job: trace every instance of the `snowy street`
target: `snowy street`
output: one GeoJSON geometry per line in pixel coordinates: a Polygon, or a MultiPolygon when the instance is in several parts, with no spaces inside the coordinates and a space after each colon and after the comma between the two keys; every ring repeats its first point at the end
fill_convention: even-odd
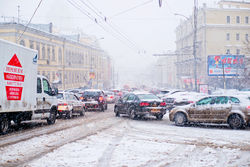
{"type": "Polygon", "coordinates": [[[125,116],[119,117],[114,117],[113,105],[109,105],[108,111],[103,112],[87,112],[85,116],[71,119],[72,120],[57,120],[56,124],[52,126],[39,126],[21,131],[13,132],[5,136],[0,136],[0,166],[24,166],[28,167],[51,166],[68,166],[72,167],[79,166],[104,166],[142,167],[146,166],[150,167],[177,166],[250,166],[250,129],[238,130],[232,130],[225,126],[208,126],[200,125],[185,127],[178,127],[168,120],[168,114],[160,121],[152,117],[145,120],[132,120],[125,116]]]}

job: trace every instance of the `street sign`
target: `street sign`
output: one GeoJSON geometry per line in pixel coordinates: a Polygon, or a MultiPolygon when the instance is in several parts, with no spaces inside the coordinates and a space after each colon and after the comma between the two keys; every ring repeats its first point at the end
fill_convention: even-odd
{"type": "Polygon", "coordinates": [[[237,76],[243,73],[244,71],[245,66],[244,61],[244,55],[209,55],[207,64],[208,66],[208,76],[237,76]]]}

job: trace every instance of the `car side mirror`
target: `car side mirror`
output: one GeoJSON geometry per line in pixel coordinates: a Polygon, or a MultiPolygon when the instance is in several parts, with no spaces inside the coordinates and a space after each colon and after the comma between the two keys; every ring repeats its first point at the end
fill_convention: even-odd
{"type": "Polygon", "coordinates": [[[58,94],[58,88],[52,88],[52,90],[51,95],[54,96],[58,94]]]}
{"type": "Polygon", "coordinates": [[[190,106],[194,108],[195,108],[196,104],[194,103],[190,106]]]}

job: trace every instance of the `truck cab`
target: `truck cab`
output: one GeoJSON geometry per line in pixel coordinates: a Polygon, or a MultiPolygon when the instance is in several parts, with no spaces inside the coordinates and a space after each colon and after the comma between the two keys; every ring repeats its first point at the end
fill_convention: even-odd
{"type": "Polygon", "coordinates": [[[32,119],[47,119],[48,124],[53,124],[55,121],[56,116],[57,112],[57,99],[55,95],[59,92],[58,91],[57,89],[52,89],[49,82],[46,77],[39,75],[37,77],[37,85],[36,104],[36,108],[32,116],[32,119]]]}

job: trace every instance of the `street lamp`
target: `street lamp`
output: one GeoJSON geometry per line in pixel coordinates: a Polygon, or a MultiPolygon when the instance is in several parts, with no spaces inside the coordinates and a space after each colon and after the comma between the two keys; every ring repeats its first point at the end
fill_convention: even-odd
{"type": "MultiPolygon", "coordinates": [[[[193,21],[194,21],[192,25],[193,31],[193,48],[194,64],[194,75],[195,89],[196,93],[198,91],[197,80],[197,54],[196,50],[197,36],[197,11],[198,13],[197,8],[198,1],[196,0],[194,0],[194,14],[193,21]]],[[[179,16],[181,16],[188,20],[189,20],[189,18],[181,14],[175,13],[174,14],[174,15],[179,16]]]]}

